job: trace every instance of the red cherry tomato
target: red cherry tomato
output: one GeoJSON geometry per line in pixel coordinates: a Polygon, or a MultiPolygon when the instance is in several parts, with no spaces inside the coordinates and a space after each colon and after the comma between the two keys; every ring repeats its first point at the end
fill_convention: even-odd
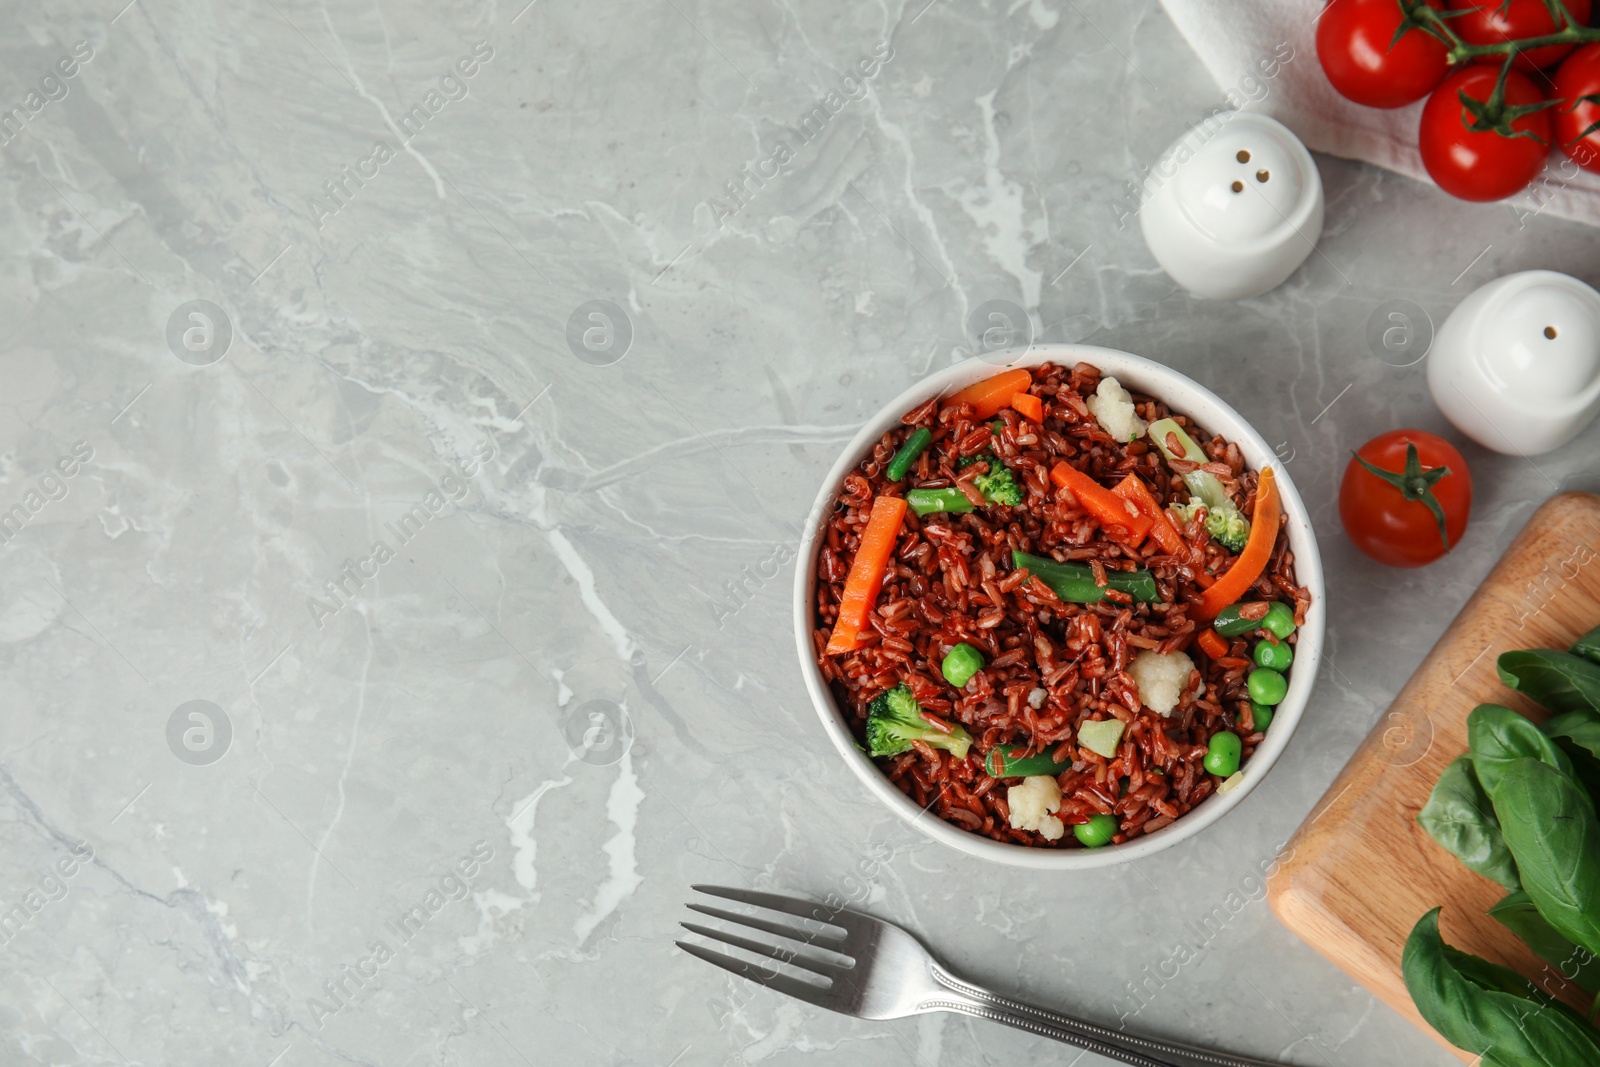
{"type": "Polygon", "coordinates": [[[1589,132],[1600,120],[1600,104],[1580,101],[1585,97],[1600,94],[1600,41],[1585,45],[1567,57],[1555,74],[1553,96],[1563,101],[1552,109],[1556,144],[1578,165],[1589,170],[1600,172],[1600,130],[1589,132]]]}
{"type": "Polygon", "coordinates": [[[1432,562],[1458,544],[1467,526],[1472,496],[1472,481],[1465,461],[1454,445],[1432,434],[1416,430],[1395,430],[1378,436],[1361,447],[1347,465],[1339,493],[1340,519],[1352,543],[1371,558],[1394,567],[1416,567],[1432,562]],[[1437,514],[1427,502],[1430,496],[1439,509],[1437,514]],[[1384,472],[1382,477],[1365,464],[1384,472]]]}
{"type": "MultiPolygon", "coordinates": [[[[1511,128],[1523,136],[1505,137],[1491,130],[1474,132],[1466,124],[1475,120],[1461,102],[1460,93],[1480,102],[1490,99],[1499,74],[1495,68],[1471,65],[1452,73],[1432,94],[1422,112],[1419,140],[1422,159],[1429,174],[1444,191],[1468,201],[1490,201],[1506,198],[1526,187],[1541,170],[1548,155],[1552,137],[1549,109],[1533,112],[1513,121],[1511,128]]],[[[1527,77],[1512,70],[1506,81],[1505,104],[1519,106],[1541,103],[1545,98],[1527,77]]]]}
{"type": "MultiPolygon", "coordinates": [[[[1462,14],[1452,17],[1450,25],[1466,43],[1478,45],[1497,44],[1549,35],[1563,28],[1553,17],[1543,0],[1482,0],[1454,5],[1462,14]]],[[[1559,61],[1572,49],[1572,45],[1551,45],[1520,53],[1515,62],[1515,69],[1532,71],[1550,66],[1559,61]]],[[[1579,25],[1585,24],[1591,13],[1591,0],[1564,0],[1564,5],[1579,25]]],[[[1502,55],[1479,56],[1478,63],[1499,66],[1503,60],[1502,55]]]]}
{"type": "Polygon", "coordinates": [[[1344,97],[1369,107],[1398,108],[1422,99],[1443,80],[1449,69],[1446,44],[1422,30],[1413,29],[1394,41],[1403,15],[1398,0],[1331,0],[1317,24],[1316,45],[1320,62],[1332,86],[1344,97]]]}

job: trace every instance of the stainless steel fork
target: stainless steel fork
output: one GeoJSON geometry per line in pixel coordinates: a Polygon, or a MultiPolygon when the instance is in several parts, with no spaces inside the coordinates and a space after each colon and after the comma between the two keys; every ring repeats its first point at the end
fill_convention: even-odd
{"type": "Polygon", "coordinates": [[[783,946],[691,922],[680,923],[688,931],[774,961],[765,967],[689,942],[675,942],[683,951],[774,990],[836,1012],[867,1019],[894,1019],[936,1011],[950,1011],[1000,1022],[1138,1067],[1286,1067],[1277,1063],[1134,1036],[989,992],[950,973],[909,933],[895,925],[858,912],[776,894],[694,884],[698,892],[809,921],[811,926],[694,903],[686,905],[696,912],[766,933],[791,943],[783,946]],[[781,970],[779,964],[799,969],[807,978],[781,970]]]}

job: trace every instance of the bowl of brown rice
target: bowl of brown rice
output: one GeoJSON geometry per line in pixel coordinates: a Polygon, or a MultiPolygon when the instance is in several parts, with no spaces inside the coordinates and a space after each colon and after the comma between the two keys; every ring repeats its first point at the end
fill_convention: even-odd
{"type": "Polygon", "coordinates": [[[800,543],[794,605],[797,646],[804,681],[827,735],[870,793],[931,837],[977,857],[1039,869],[1086,869],[1134,860],[1194,836],[1241,803],[1283,753],[1315,685],[1325,628],[1323,575],[1310,517],[1280,458],[1242,417],[1208,388],[1156,360],[1087,345],[1037,345],[967,360],[924,379],[885,405],[850,442],[823,481],[800,543]]]}

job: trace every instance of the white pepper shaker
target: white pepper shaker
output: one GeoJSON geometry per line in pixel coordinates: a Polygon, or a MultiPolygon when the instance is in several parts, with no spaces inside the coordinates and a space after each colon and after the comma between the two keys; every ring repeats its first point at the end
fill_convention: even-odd
{"type": "Polygon", "coordinates": [[[1506,454],[1532,456],[1563,446],[1586,427],[1600,410],[1600,292],[1574,277],[1550,270],[1532,270],[1501,277],[1470,293],[1446,318],[1428,354],[1427,380],[1436,405],[1460,431],[1487,448],[1506,454]]]}
{"type": "Polygon", "coordinates": [[[1235,111],[1202,122],[1169,147],[1147,177],[1139,221],[1146,243],[1162,268],[1180,284],[1200,297],[1216,299],[1240,299],[1260,295],[1280,285],[1308,258],[1322,230],[1325,203],[1320,174],[1304,144],[1284,125],[1263,114],[1235,111]]]}

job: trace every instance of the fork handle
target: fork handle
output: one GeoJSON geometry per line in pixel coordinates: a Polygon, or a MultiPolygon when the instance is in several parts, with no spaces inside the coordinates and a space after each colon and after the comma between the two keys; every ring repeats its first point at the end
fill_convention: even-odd
{"type": "Polygon", "coordinates": [[[1287,1067],[1281,1063],[1246,1057],[1133,1035],[1004,997],[956,977],[936,963],[932,966],[933,978],[952,992],[950,997],[933,997],[923,1002],[922,1010],[947,1010],[999,1022],[1087,1050],[1135,1067],[1287,1067]]]}

